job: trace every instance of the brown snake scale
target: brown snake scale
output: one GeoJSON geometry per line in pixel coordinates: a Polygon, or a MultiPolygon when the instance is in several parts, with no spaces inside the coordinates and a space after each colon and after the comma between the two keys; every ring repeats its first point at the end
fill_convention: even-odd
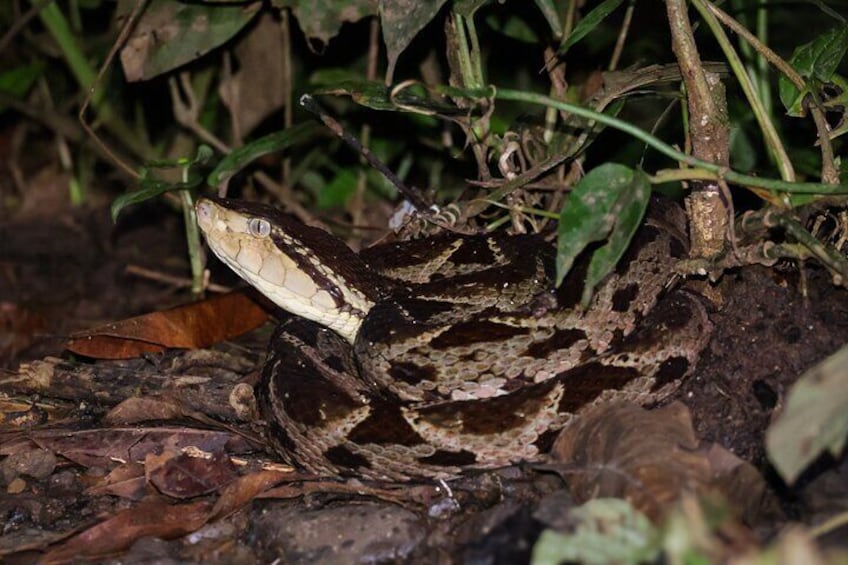
{"type": "Polygon", "coordinates": [[[569,419],[586,407],[609,400],[628,400],[650,405],[670,395],[690,371],[709,338],[711,326],[701,301],[687,292],[668,289],[676,260],[686,256],[685,218],[678,207],[662,200],[652,201],[647,218],[618,267],[598,287],[589,308],[578,308],[586,264],[578,262],[562,287],[552,293],[553,249],[536,236],[441,236],[371,248],[357,255],[328,233],[302,226],[270,207],[222,199],[202,199],[197,206],[199,222],[212,250],[244,278],[284,307],[300,314],[283,322],[274,333],[257,395],[273,447],[282,457],[307,471],[323,475],[349,475],[378,480],[407,480],[415,478],[451,478],[470,468],[491,468],[539,458],[569,419]],[[295,290],[293,307],[289,293],[280,298],[269,279],[295,290]],[[270,263],[268,257],[279,252],[284,255],[270,263]]]}

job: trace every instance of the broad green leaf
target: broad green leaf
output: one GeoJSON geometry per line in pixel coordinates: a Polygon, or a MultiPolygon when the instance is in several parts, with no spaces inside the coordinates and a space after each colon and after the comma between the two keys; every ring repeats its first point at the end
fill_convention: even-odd
{"type": "Polygon", "coordinates": [[[576,258],[589,244],[607,238],[615,226],[616,218],[611,214],[622,193],[632,186],[634,171],[624,165],[613,163],[606,163],[590,171],[573,189],[561,213],[558,226],[557,269],[557,285],[559,285],[570,270],[576,258]]]}
{"type": "Polygon", "coordinates": [[[809,464],[827,450],[838,459],[848,437],[848,345],[844,347],[808,371],[797,381],[788,394],[783,412],[767,431],[766,444],[768,457],[785,481],[791,484],[809,464]]]}
{"type": "Polygon", "coordinates": [[[218,5],[198,3],[184,3],[171,0],[152,0],[120,54],[126,79],[131,82],[149,79],[200,58],[230,39],[252,20],[258,11],[260,3],[218,5]]]}
{"type": "Polygon", "coordinates": [[[621,4],[623,0],[606,0],[589,12],[574,28],[572,32],[558,50],[557,55],[561,56],[565,54],[569,48],[578,42],[593,30],[611,13],[621,4]]]}
{"type": "Polygon", "coordinates": [[[392,77],[397,60],[400,55],[409,45],[415,36],[436,16],[446,0],[380,0],[380,14],[383,37],[386,46],[388,62],[387,77],[392,77]]]}
{"type": "Polygon", "coordinates": [[[211,148],[205,145],[200,145],[194,158],[165,159],[148,161],[142,169],[140,184],[142,189],[121,195],[114,200],[111,206],[112,221],[116,221],[118,216],[122,209],[130,205],[146,201],[167,192],[197,188],[202,182],[204,178],[198,169],[210,161],[214,154],[211,148]],[[152,169],[165,169],[182,168],[184,180],[181,182],[165,181],[152,177],[152,169]]]}
{"type": "Polygon", "coordinates": [[[304,34],[311,40],[316,40],[326,44],[338,34],[343,24],[355,22],[365,17],[377,15],[378,11],[378,0],[272,0],[272,5],[278,8],[291,8],[292,12],[304,34]]]}
{"type": "Polygon", "coordinates": [[[568,511],[569,533],[561,533],[551,530],[545,530],[534,545],[531,560],[532,565],[556,565],[566,562],[594,564],[619,563],[649,563],[655,561],[660,551],[660,535],[647,517],[636,510],[626,500],[607,498],[592,499],[581,506],[568,511]]]}
{"type": "Polygon", "coordinates": [[[305,122],[282,131],[273,133],[253,141],[234,150],[219,163],[207,178],[207,183],[212,186],[219,186],[256,159],[267,154],[283,150],[303,142],[314,136],[319,131],[317,123],[305,122]]]}
{"type": "Polygon", "coordinates": [[[320,208],[324,209],[344,205],[356,189],[357,183],[357,174],[355,169],[348,168],[344,168],[337,171],[336,175],[318,191],[316,204],[320,208]]]}
{"type": "Polygon", "coordinates": [[[806,115],[802,105],[803,99],[809,92],[809,88],[819,88],[819,83],[825,83],[830,81],[848,49],[848,25],[842,25],[820,35],[812,41],[796,48],[789,62],[801,76],[808,81],[808,86],[803,91],[799,91],[791,81],[781,74],[779,81],[779,95],[788,115],[798,117],[806,115]]]}
{"type": "Polygon", "coordinates": [[[123,194],[116,198],[110,207],[112,220],[116,221],[118,216],[123,209],[128,206],[149,200],[167,192],[197,188],[202,182],[202,176],[198,175],[192,175],[187,182],[173,182],[150,179],[142,179],[141,184],[142,188],[136,191],[123,194]]]}
{"type": "MultiPolygon", "coordinates": [[[[11,68],[0,73],[0,91],[8,94],[18,99],[22,99],[27,93],[43,71],[44,65],[40,63],[34,63],[32,64],[11,68]]],[[[4,106],[0,105],[0,113],[4,110],[4,106]]]]}
{"type": "Polygon", "coordinates": [[[606,243],[593,253],[587,272],[581,303],[584,307],[589,305],[594,290],[598,283],[611,273],[627,249],[635,233],[640,226],[649,202],[651,193],[651,185],[647,176],[642,170],[635,170],[628,187],[624,187],[613,207],[609,215],[615,218],[615,223],[606,243]]]}

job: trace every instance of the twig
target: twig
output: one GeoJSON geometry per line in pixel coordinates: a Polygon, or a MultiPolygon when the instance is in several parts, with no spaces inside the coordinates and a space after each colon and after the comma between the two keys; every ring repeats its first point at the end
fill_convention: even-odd
{"type": "MultiPolygon", "coordinates": [[[[131,264],[126,266],[125,273],[150,280],[164,283],[178,289],[191,287],[193,283],[191,279],[168,274],[131,264]]],[[[206,285],[206,289],[218,293],[226,293],[232,291],[232,287],[210,283],[206,285]]]]}
{"type": "MultiPolygon", "coordinates": [[[[119,167],[135,178],[140,178],[140,174],[132,167],[119,158],[103,141],[94,131],[85,119],[85,114],[91,102],[93,95],[103,76],[120,48],[124,44],[135,27],[138,18],[146,7],[147,0],[136,0],[136,3],[117,39],[112,46],[103,64],[100,68],[94,80],[86,91],[86,95],[78,113],[78,119],[84,129],[95,142],[113,161],[119,167]]],[[[149,157],[142,152],[140,156],[149,157]]]]}
{"type": "Polygon", "coordinates": [[[431,206],[417,190],[404,184],[398,177],[355,137],[344,129],[338,121],[333,118],[315,101],[313,97],[307,94],[300,97],[300,105],[315,115],[336,135],[360,154],[373,167],[386,177],[411,204],[421,213],[428,214],[432,211],[431,206]]]}

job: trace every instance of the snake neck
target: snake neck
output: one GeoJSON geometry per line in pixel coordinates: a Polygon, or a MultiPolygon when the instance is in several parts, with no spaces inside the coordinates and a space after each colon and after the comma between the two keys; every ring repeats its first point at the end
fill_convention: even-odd
{"type": "Polygon", "coordinates": [[[214,254],[244,279],[284,310],[321,324],[353,343],[364,319],[373,305],[385,295],[387,283],[341,240],[326,231],[305,225],[292,217],[266,205],[220,198],[201,198],[196,205],[198,224],[214,254]]]}

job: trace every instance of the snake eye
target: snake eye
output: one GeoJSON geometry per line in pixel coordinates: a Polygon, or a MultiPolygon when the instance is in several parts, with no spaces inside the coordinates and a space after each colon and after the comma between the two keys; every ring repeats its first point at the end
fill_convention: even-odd
{"type": "Polygon", "coordinates": [[[270,234],[271,228],[270,224],[267,220],[260,218],[253,218],[248,221],[248,230],[251,235],[262,238],[266,237],[270,234]]]}

